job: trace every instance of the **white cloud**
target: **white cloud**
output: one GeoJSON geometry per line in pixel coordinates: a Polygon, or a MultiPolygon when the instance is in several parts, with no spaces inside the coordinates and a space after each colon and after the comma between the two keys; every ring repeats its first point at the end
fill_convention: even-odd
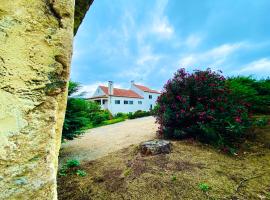
{"type": "Polygon", "coordinates": [[[142,81],[149,77],[153,72],[157,66],[157,65],[162,57],[162,55],[157,54],[153,53],[152,47],[149,45],[144,44],[138,47],[138,53],[133,59],[133,66],[129,66],[129,68],[122,70],[119,74],[118,72],[118,77],[124,78],[125,77],[129,77],[130,80],[142,81]]]}
{"type": "Polygon", "coordinates": [[[163,17],[155,19],[153,23],[151,28],[151,32],[158,35],[160,38],[164,38],[167,39],[171,38],[174,32],[174,28],[172,26],[169,22],[167,17],[165,16],[163,16],[163,17]]]}
{"type": "Polygon", "coordinates": [[[206,51],[206,52],[197,53],[189,54],[181,56],[180,60],[178,61],[179,65],[183,67],[198,66],[207,66],[211,67],[219,65],[224,64],[228,57],[229,56],[233,53],[241,49],[243,49],[250,46],[246,43],[242,42],[240,43],[228,44],[224,44],[206,51]]]}
{"type": "Polygon", "coordinates": [[[185,45],[190,48],[194,48],[196,47],[201,43],[202,39],[202,38],[197,35],[190,34],[192,35],[188,36],[185,42],[185,45]]]}
{"type": "MultiPolygon", "coordinates": [[[[84,95],[82,96],[87,98],[92,96],[96,90],[98,86],[107,86],[108,84],[108,82],[99,82],[101,81],[90,84],[86,85],[82,85],[78,92],[77,92],[72,96],[77,96],[82,94],[84,95]]],[[[114,83],[114,87],[119,88],[123,88],[123,86],[122,85],[118,83],[114,83]]]]}
{"type": "Polygon", "coordinates": [[[165,13],[165,9],[167,5],[168,1],[166,0],[160,0],[158,1],[157,1],[153,8],[153,9],[150,13],[149,11],[149,16],[145,21],[142,27],[139,27],[138,31],[137,32],[137,37],[139,41],[139,42],[143,40],[148,37],[151,37],[157,39],[171,39],[174,34],[174,28],[170,22],[167,15],[165,13]]]}
{"type": "Polygon", "coordinates": [[[156,34],[159,37],[163,39],[169,39],[173,36],[174,32],[174,28],[169,21],[168,17],[165,14],[165,9],[168,3],[168,0],[161,0],[157,2],[157,3],[151,14],[152,16],[152,21],[150,21],[151,26],[150,27],[149,32],[152,33],[156,34]]]}
{"type": "Polygon", "coordinates": [[[242,67],[240,70],[236,71],[236,72],[244,74],[251,75],[264,74],[265,76],[270,75],[270,59],[268,58],[262,58],[258,60],[256,60],[242,67]]]}

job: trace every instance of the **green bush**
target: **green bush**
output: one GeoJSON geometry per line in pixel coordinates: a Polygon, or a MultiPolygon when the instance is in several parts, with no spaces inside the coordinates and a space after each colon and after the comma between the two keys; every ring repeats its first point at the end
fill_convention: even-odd
{"type": "Polygon", "coordinates": [[[101,106],[96,103],[80,98],[80,95],[76,97],[72,96],[80,89],[80,84],[75,82],[70,81],[69,84],[68,93],[69,97],[68,97],[66,113],[64,123],[62,134],[62,140],[66,139],[71,140],[75,138],[84,133],[86,129],[92,128],[98,126],[111,124],[123,121],[127,118],[127,114],[120,114],[122,113],[117,114],[115,119],[109,110],[101,110],[101,106]]]}
{"type": "Polygon", "coordinates": [[[150,116],[152,113],[149,111],[145,111],[139,110],[133,113],[130,112],[128,115],[129,120],[130,119],[134,119],[143,117],[150,116]]]}
{"type": "Polygon", "coordinates": [[[163,92],[159,97],[157,101],[159,106],[156,109],[155,115],[160,126],[159,129],[159,137],[180,139],[185,138],[191,138],[200,139],[202,142],[209,143],[220,146],[221,148],[234,145],[241,141],[246,131],[251,125],[250,117],[245,103],[237,100],[231,97],[231,93],[226,84],[226,79],[220,74],[209,69],[205,71],[196,71],[193,73],[187,73],[184,69],[180,69],[175,73],[174,77],[165,84],[163,92]]]}
{"type": "MultiPolygon", "coordinates": [[[[69,83],[69,89],[68,91],[69,97],[68,97],[66,113],[64,123],[62,134],[62,140],[65,139],[71,140],[75,138],[84,133],[85,130],[90,127],[93,122],[93,120],[98,113],[102,112],[100,107],[97,103],[91,102],[82,98],[76,98],[72,96],[73,94],[77,92],[80,86],[79,84],[71,81],[69,83]]],[[[103,114],[106,115],[102,118],[105,120],[108,119],[107,114],[103,114]]]]}
{"type": "Polygon", "coordinates": [[[69,160],[66,162],[66,164],[67,168],[71,168],[80,166],[80,164],[79,160],[73,159],[69,160]]]}
{"type": "Polygon", "coordinates": [[[230,89],[232,92],[233,99],[234,98],[239,101],[243,101],[249,104],[250,105],[249,109],[254,113],[261,114],[270,114],[270,81],[269,77],[268,79],[257,80],[251,77],[237,76],[239,77],[232,77],[227,80],[227,84],[230,89]]]}
{"type": "Polygon", "coordinates": [[[254,120],[253,124],[255,127],[261,127],[259,128],[267,126],[269,122],[269,118],[267,117],[261,117],[257,119],[255,119],[255,122],[254,120]]]}
{"type": "Polygon", "coordinates": [[[62,138],[64,139],[68,139],[70,140],[78,136],[83,133],[84,128],[88,126],[91,122],[89,118],[89,114],[88,109],[91,104],[91,103],[83,99],[75,98],[69,98],[67,103],[67,107],[65,119],[63,129],[62,138]]]}
{"type": "Polygon", "coordinates": [[[93,116],[92,121],[93,125],[96,126],[100,124],[104,121],[107,120],[106,114],[105,116],[102,112],[99,112],[97,113],[93,116]]]}
{"type": "Polygon", "coordinates": [[[115,118],[128,118],[128,115],[124,113],[120,113],[122,112],[118,113],[115,115],[115,118]]]}

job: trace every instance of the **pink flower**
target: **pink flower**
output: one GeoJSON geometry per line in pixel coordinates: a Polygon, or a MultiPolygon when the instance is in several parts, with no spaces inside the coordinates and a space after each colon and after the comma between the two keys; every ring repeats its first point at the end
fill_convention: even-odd
{"type": "Polygon", "coordinates": [[[235,121],[239,123],[243,122],[242,121],[240,117],[239,116],[235,118],[235,121]]]}
{"type": "Polygon", "coordinates": [[[180,101],[182,99],[181,96],[177,96],[176,98],[180,101]]]}

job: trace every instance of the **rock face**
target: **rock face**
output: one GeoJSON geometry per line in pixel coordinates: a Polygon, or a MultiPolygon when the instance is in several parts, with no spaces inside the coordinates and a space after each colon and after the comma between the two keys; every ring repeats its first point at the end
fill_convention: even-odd
{"type": "Polygon", "coordinates": [[[57,199],[56,190],[56,179],[58,159],[58,153],[61,142],[61,133],[66,105],[67,91],[67,84],[69,77],[69,70],[72,51],[74,12],[75,0],[1,0],[0,7],[0,199],[51,199],[57,199]]]}
{"type": "Polygon", "coordinates": [[[171,142],[164,140],[153,140],[145,142],[140,145],[140,150],[141,154],[146,156],[149,155],[166,154],[170,153],[171,151],[172,146],[171,142]]]}
{"type": "Polygon", "coordinates": [[[74,25],[74,35],[76,34],[79,27],[83,20],[83,17],[84,19],[86,13],[90,7],[94,0],[76,0],[75,8],[74,25]]]}

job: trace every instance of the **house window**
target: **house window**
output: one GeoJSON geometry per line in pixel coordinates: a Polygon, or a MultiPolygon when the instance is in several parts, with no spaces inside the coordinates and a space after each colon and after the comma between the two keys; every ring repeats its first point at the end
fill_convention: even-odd
{"type": "Polygon", "coordinates": [[[149,99],[152,99],[152,95],[149,95],[149,99]]]}
{"type": "Polygon", "coordinates": [[[115,104],[120,104],[120,100],[115,100],[115,104]]]}
{"type": "Polygon", "coordinates": [[[129,101],[129,104],[133,104],[133,101],[129,101]]]}
{"type": "Polygon", "coordinates": [[[128,104],[128,101],[126,100],[124,100],[124,104],[128,104]]]}
{"type": "Polygon", "coordinates": [[[106,100],[102,100],[102,104],[105,104],[106,100]]]}
{"type": "Polygon", "coordinates": [[[138,105],[139,103],[141,106],[142,102],[143,101],[138,101],[138,105]]]}

